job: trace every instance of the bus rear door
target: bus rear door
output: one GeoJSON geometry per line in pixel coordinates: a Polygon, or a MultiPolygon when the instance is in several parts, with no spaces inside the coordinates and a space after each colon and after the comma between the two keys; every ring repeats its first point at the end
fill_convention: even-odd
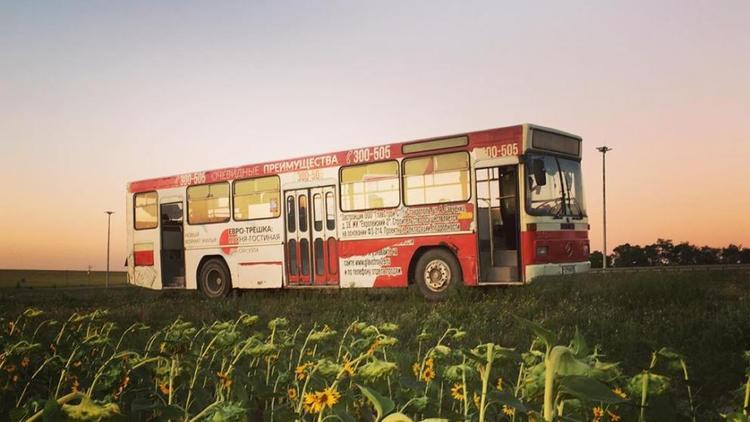
{"type": "Polygon", "coordinates": [[[185,287],[185,251],[184,247],[183,202],[172,202],[160,204],[160,223],[161,249],[160,256],[162,288],[180,288],[185,287]]]}

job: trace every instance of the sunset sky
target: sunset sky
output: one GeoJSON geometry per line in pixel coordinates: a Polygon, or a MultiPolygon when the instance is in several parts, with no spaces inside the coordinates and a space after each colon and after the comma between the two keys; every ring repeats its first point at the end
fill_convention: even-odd
{"type": "Polygon", "coordinates": [[[555,2],[405,1],[120,2],[32,1],[3,2],[0,6],[0,268],[103,269],[106,256],[106,210],[115,210],[112,225],[112,263],[119,271],[125,259],[125,188],[127,181],[531,122],[580,134],[584,140],[583,166],[593,249],[601,248],[601,156],[594,148],[605,143],[614,149],[607,157],[609,244],[654,242],[659,237],[703,245],[750,244],[750,1],[559,1],[555,2]]]}

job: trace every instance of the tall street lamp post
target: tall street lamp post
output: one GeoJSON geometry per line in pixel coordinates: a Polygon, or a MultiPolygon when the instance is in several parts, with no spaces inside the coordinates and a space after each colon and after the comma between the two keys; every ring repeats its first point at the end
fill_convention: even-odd
{"type": "Polygon", "coordinates": [[[603,193],[603,269],[607,269],[607,230],[606,207],[606,153],[613,149],[606,146],[597,147],[597,150],[602,153],[602,171],[603,193]]]}
{"type": "Polygon", "coordinates": [[[104,211],[108,216],[108,221],[107,244],[107,262],[106,271],[105,286],[107,289],[109,284],[110,268],[110,240],[111,216],[115,211],[104,211]]]}

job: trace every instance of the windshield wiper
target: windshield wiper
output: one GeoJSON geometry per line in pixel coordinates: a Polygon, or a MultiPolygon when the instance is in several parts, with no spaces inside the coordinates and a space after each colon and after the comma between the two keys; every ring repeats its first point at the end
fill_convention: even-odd
{"type": "Polygon", "coordinates": [[[560,219],[566,212],[566,192],[567,188],[559,160],[556,156],[555,158],[555,162],[557,166],[558,175],[560,179],[560,189],[561,193],[560,202],[560,207],[558,211],[553,218],[560,219]]]}
{"type": "Polygon", "coordinates": [[[555,213],[553,217],[556,219],[560,219],[563,217],[565,208],[565,196],[563,192],[563,195],[558,199],[555,201],[559,200],[560,201],[560,205],[559,209],[555,213]]]}

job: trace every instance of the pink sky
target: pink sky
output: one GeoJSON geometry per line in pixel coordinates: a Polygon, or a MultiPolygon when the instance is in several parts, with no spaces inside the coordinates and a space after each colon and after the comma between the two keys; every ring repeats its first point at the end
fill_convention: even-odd
{"type": "Polygon", "coordinates": [[[120,269],[125,257],[124,187],[127,181],[515,124],[528,121],[576,133],[584,138],[584,174],[593,249],[601,248],[601,159],[594,147],[605,144],[615,149],[608,155],[609,245],[652,242],[660,237],[703,245],[750,244],[750,187],[747,172],[750,149],[750,1],[696,2],[563,2],[508,4],[497,2],[383,2],[172,3],[128,2],[3,3],[0,7],[0,176],[0,268],[102,269],[105,265],[106,209],[113,209],[112,266],[120,269]]]}

